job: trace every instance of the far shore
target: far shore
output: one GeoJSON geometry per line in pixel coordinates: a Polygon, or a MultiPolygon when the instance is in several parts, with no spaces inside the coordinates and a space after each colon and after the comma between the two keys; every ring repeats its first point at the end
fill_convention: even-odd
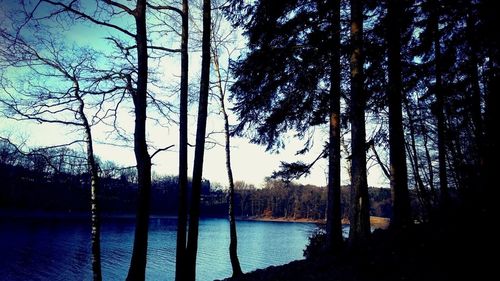
{"type": "Polygon", "coordinates": [[[238,220],[251,221],[275,222],[284,222],[305,223],[313,223],[324,224],[325,222],[326,221],[320,219],[318,220],[303,218],[280,217],[265,217],[255,216],[251,216],[249,217],[237,217],[238,220]]]}
{"type": "MultiPolygon", "coordinates": [[[[310,223],[323,224],[327,222],[322,219],[316,219],[318,220],[303,218],[277,217],[263,217],[254,216],[250,217],[237,217],[241,220],[255,221],[278,222],[282,222],[305,223],[310,223]]],[[[370,222],[371,226],[375,229],[385,229],[389,226],[390,220],[389,218],[373,216],[370,216],[370,222]]],[[[347,225],[349,224],[349,219],[342,219],[342,224],[347,225]]]]}
{"type": "MultiPolygon", "coordinates": [[[[21,218],[38,219],[54,219],[77,218],[85,219],[90,217],[90,212],[75,212],[53,211],[45,212],[47,211],[6,210],[0,210],[0,218],[4,218],[17,219],[21,218]]],[[[327,222],[322,219],[294,218],[290,217],[274,217],[252,216],[247,217],[245,216],[239,216],[236,220],[249,221],[276,222],[305,223],[325,224],[327,222]]],[[[371,216],[370,221],[372,228],[376,229],[380,228],[385,229],[389,226],[390,218],[371,216]]],[[[135,213],[103,213],[100,217],[114,219],[118,218],[129,219],[135,219],[135,213]]],[[[177,215],[159,214],[151,214],[149,218],[154,219],[162,218],[177,219],[177,215]]],[[[342,219],[342,224],[347,225],[349,224],[348,219],[342,219]]],[[[218,218],[223,218],[225,217],[215,216],[218,218]]]]}

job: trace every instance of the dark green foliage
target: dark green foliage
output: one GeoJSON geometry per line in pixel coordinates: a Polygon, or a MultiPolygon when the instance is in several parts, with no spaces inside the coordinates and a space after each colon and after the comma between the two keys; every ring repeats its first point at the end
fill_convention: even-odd
{"type": "Polygon", "coordinates": [[[303,252],[303,256],[307,259],[322,256],[320,255],[325,254],[326,250],[326,231],[321,225],[310,235],[309,240],[309,242],[303,252]]]}
{"type": "Polygon", "coordinates": [[[270,178],[273,179],[279,179],[284,181],[288,183],[295,179],[299,179],[303,176],[307,176],[310,172],[311,166],[301,161],[295,162],[290,163],[281,161],[279,170],[273,172],[270,178]]]}
{"type": "Polygon", "coordinates": [[[235,104],[233,110],[237,113],[240,122],[235,128],[235,133],[249,135],[253,142],[267,145],[267,149],[282,148],[284,145],[279,136],[293,128],[301,138],[310,126],[325,123],[328,110],[328,84],[329,67],[327,63],[329,56],[328,45],[328,21],[322,21],[318,14],[325,10],[323,1],[291,1],[258,1],[254,6],[255,12],[245,27],[249,42],[249,52],[241,59],[232,63],[231,68],[237,80],[231,88],[231,97],[235,104]]]}

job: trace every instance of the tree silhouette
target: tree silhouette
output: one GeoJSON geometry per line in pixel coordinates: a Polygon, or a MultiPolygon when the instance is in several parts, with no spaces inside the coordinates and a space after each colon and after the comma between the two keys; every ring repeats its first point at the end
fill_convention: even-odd
{"type": "Polygon", "coordinates": [[[225,142],[224,146],[225,152],[227,174],[229,187],[228,196],[228,213],[230,228],[230,239],[229,252],[233,274],[232,275],[233,279],[243,274],[238,257],[237,250],[237,237],[235,213],[235,185],[233,175],[233,171],[231,163],[231,136],[228,111],[227,106],[227,97],[226,92],[229,82],[230,74],[228,69],[222,69],[221,64],[221,53],[228,56],[228,62],[231,58],[231,55],[233,51],[229,50],[230,43],[229,39],[234,31],[225,32],[222,25],[224,19],[221,11],[216,9],[212,19],[212,24],[211,51],[215,76],[215,90],[212,90],[212,94],[217,98],[224,124],[224,134],[225,142]]]}
{"type": "Polygon", "coordinates": [[[411,222],[411,216],[410,203],[407,180],[407,173],[406,158],[402,117],[402,80],[401,75],[402,71],[401,52],[401,36],[402,28],[400,22],[403,16],[403,8],[399,0],[390,0],[388,3],[387,27],[388,63],[389,90],[388,88],[389,112],[389,139],[391,164],[390,165],[391,189],[393,193],[394,215],[390,223],[395,227],[405,226],[411,222]]]}
{"type": "Polygon", "coordinates": [[[187,245],[186,250],[186,275],[184,280],[189,280],[194,281],[196,274],[196,261],[198,246],[199,223],[200,211],[201,190],[204,155],[206,135],[206,128],[208,109],[208,104],[210,77],[210,63],[211,57],[210,53],[211,39],[211,0],[203,0],[203,25],[202,48],[201,78],[200,83],[200,89],[196,138],[195,155],[193,169],[193,180],[189,221],[189,228],[187,245]]]}
{"type": "Polygon", "coordinates": [[[370,232],[367,177],[366,172],[365,108],[367,99],[364,87],[364,66],[363,25],[363,1],[357,0],[351,0],[351,59],[350,63],[351,75],[351,87],[350,104],[351,138],[352,155],[351,156],[351,206],[350,223],[349,242],[351,246],[356,248],[367,242],[370,232]]]}

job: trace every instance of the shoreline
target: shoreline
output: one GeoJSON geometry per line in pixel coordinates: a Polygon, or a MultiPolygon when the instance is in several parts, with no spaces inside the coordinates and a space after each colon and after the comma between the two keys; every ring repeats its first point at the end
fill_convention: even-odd
{"type": "MultiPolygon", "coordinates": [[[[90,218],[90,212],[82,212],[46,211],[6,210],[0,210],[0,219],[65,219],[70,218],[75,219],[85,219],[90,218]]],[[[246,221],[273,222],[294,223],[303,223],[324,224],[327,222],[322,219],[293,218],[279,217],[264,217],[254,216],[250,217],[238,216],[235,220],[246,221]]],[[[370,216],[370,223],[373,229],[386,229],[391,219],[382,217],[370,216]]],[[[107,219],[135,219],[135,214],[131,213],[102,213],[100,218],[107,219]]],[[[161,214],[151,214],[149,219],[176,219],[177,215],[161,214]]],[[[349,225],[349,221],[345,218],[341,220],[343,225],[349,225]]],[[[212,216],[206,216],[203,218],[224,218],[226,217],[212,216]]]]}
{"type": "MultiPolygon", "coordinates": [[[[255,217],[237,217],[237,220],[248,221],[253,221],[274,222],[278,222],[301,223],[306,223],[325,224],[326,222],[325,220],[321,219],[316,220],[304,218],[297,219],[293,218],[279,217],[259,217],[253,216],[255,217]]],[[[370,224],[373,229],[387,229],[390,223],[390,219],[384,217],[370,216],[370,224]]],[[[342,221],[342,225],[349,225],[349,220],[344,218],[342,221]]]]}
{"type": "Polygon", "coordinates": [[[293,218],[279,217],[263,217],[253,216],[251,217],[236,217],[237,220],[246,221],[251,221],[272,222],[279,222],[300,223],[311,223],[320,224],[324,224],[327,222],[324,220],[315,220],[303,218],[297,219],[293,218]]]}

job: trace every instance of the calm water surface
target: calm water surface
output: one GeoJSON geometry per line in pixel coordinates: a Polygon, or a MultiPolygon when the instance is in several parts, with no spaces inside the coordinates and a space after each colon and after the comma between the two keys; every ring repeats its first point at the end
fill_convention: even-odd
{"type": "MultiPolygon", "coordinates": [[[[7,221],[0,219],[0,281],[91,280],[89,224],[86,220],[68,219],[56,220],[34,220],[20,219],[7,221]]],[[[237,225],[238,229],[238,249],[241,265],[244,272],[275,265],[284,264],[294,260],[303,258],[302,254],[309,236],[315,229],[315,224],[273,222],[239,221],[237,225]]],[[[229,234],[229,225],[226,219],[201,219],[197,269],[197,280],[202,281],[223,278],[231,275],[230,261],[228,256],[229,234]]],[[[125,280],[130,260],[133,238],[134,220],[126,218],[112,219],[106,218],[102,225],[102,263],[104,280],[125,280]]],[[[175,264],[176,219],[168,218],[153,218],[150,222],[147,274],[147,280],[173,280],[175,264]]]]}

